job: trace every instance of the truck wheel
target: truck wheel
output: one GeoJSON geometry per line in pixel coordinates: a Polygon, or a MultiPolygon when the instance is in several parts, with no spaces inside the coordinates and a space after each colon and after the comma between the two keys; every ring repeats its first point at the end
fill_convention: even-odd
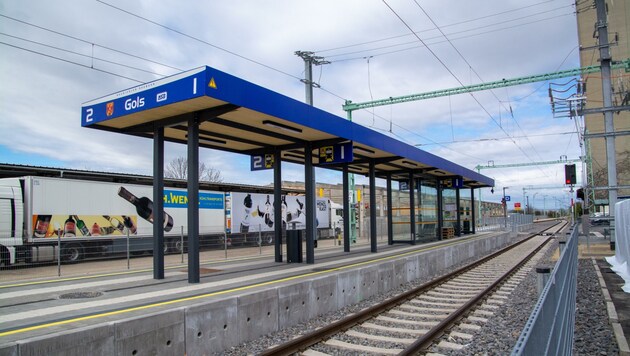
{"type": "Polygon", "coordinates": [[[183,245],[181,239],[173,239],[175,240],[171,240],[170,247],[171,245],[171,251],[172,249],[173,253],[181,253],[183,250],[183,245]]]}
{"type": "Polygon", "coordinates": [[[0,247],[0,266],[4,265],[5,266],[9,266],[10,263],[9,258],[9,253],[7,249],[3,247],[0,247]]]}
{"type": "Polygon", "coordinates": [[[62,247],[61,256],[62,254],[62,261],[70,263],[75,263],[81,261],[84,257],[84,249],[82,245],[78,244],[67,244],[62,247]]]}

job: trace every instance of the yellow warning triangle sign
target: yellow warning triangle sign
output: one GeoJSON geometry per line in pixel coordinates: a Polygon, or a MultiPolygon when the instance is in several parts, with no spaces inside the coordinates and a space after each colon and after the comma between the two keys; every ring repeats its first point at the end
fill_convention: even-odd
{"type": "Polygon", "coordinates": [[[208,87],[210,87],[214,89],[217,89],[217,86],[213,77],[212,77],[208,85],[208,87]]]}

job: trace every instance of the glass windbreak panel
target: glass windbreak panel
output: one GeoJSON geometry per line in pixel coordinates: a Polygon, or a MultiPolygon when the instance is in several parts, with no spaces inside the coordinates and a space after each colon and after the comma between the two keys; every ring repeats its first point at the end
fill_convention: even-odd
{"type": "Polygon", "coordinates": [[[472,232],[473,217],[472,216],[472,202],[470,193],[470,189],[460,189],[460,209],[459,213],[462,226],[462,234],[468,234],[472,232]]]}
{"type": "Polygon", "coordinates": [[[442,193],[442,205],[443,209],[442,211],[443,223],[443,227],[450,227],[455,228],[457,220],[457,212],[456,191],[453,189],[444,189],[442,193]]]}
{"type": "Polygon", "coordinates": [[[437,237],[438,216],[437,201],[437,188],[423,184],[420,187],[420,197],[419,206],[417,210],[418,215],[416,220],[417,224],[416,233],[417,231],[417,238],[421,240],[431,240],[437,237]]]}
{"type": "Polygon", "coordinates": [[[392,227],[394,240],[409,240],[411,230],[410,225],[410,218],[409,191],[394,191],[392,193],[392,227]]]}

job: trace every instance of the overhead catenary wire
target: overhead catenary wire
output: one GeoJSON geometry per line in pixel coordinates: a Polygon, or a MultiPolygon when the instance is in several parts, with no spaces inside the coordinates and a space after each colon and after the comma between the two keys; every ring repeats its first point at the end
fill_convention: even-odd
{"type": "Polygon", "coordinates": [[[112,72],[105,70],[97,68],[92,67],[84,64],[72,61],[41,52],[40,52],[22,47],[8,43],[0,41],[0,44],[17,49],[32,53],[71,64],[79,66],[97,71],[122,78],[127,79],[134,82],[141,83],[146,83],[143,81],[112,72]]]}
{"type": "MultiPolygon", "coordinates": [[[[537,3],[518,8],[482,16],[472,19],[470,19],[453,23],[442,26],[444,28],[456,26],[481,20],[510,13],[552,2],[556,0],[548,0],[537,3]]],[[[403,34],[387,37],[375,40],[368,41],[347,45],[327,49],[317,50],[313,53],[320,53],[361,46],[367,44],[377,43],[399,38],[412,36],[412,34],[406,33],[403,34]]],[[[550,10],[507,21],[508,22],[549,12],[557,10],[557,9],[550,10]]],[[[427,29],[425,30],[415,31],[419,33],[431,31],[433,29],[427,29]]],[[[566,6],[560,7],[565,8],[566,6]]]]}
{"type": "MultiPolygon", "coordinates": [[[[457,37],[452,37],[453,40],[457,40],[505,30],[532,24],[574,14],[574,12],[545,18],[519,24],[514,24],[514,21],[519,20],[562,9],[568,6],[564,6],[559,8],[514,19],[496,22],[485,26],[479,26],[475,28],[462,30],[448,33],[449,36],[453,36],[461,34],[466,34],[465,36],[457,37]],[[473,31],[477,31],[482,29],[495,27],[504,24],[509,24],[511,25],[477,33],[470,33],[473,31]]],[[[423,46],[414,46],[389,52],[381,53],[371,53],[379,50],[393,48],[416,43],[418,41],[407,41],[405,42],[358,50],[344,53],[330,54],[326,56],[327,59],[335,62],[362,58],[360,57],[356,57],[348,59],[342,59],[334,60],[331,58],[341,57],[349,55],[367,52],[372,55],[381,55],[399,52],[418,48],[423,46]]],[[[427,43],[433,40],[442,38],[442,36],[434,36],[424,39],[427,43]]],[[[428,29],[414,32],[416,34],[433,31],[435,29],[428,29]]],[[[443,41],[430,43],[432,44],[443,43],[443,41]]],[[[405,36],[411,36],[414,34],[409,34],[405,36]]],[[[395,36],[392,38],[397,38],[401,36],[395,36]]],[[[353,45],[345,47],[355,47],[353,45]]],[[[382,41],[389,40],[384,38],[382,41]]],[[[379,42],[380,40],[370,42],[379,42]]],[[[365,57],[366,53],[362,56],[365,57]]]]}
{"type": "Polygon", "coordinates": [[[116,49],[100,44],[95,43],[82,38],[67,34],[48,28],[23,20],[3,14],[0,14],[0,17],[6,18],[16,22],[20,23],[48,32],[53,33],[57,35],[75,40],[93,46],[97,46],[104,49],[127,56],[134,58],[139,59],[155,64],[168,68],[179,71],[183,71],[182,69],[163,63],[159,62],[134,54],[116,49]]]}
{"type": "MultiPolygon", "coordinates": [[[[416,5],[430,21],[433,25],[448,42],[460,57],[468,66],[473,73],[483,82],[485,81],[461,52],[454,44],[422,6],[416,1],[418,0],[413,0],[416,5]]],[[[532,143],[527,139],[526,139],[529,144],[538,157],[542,160],[541,156],[532,143]]],[[[501,101],[494,91],[495,90],[490,89],[491,93],[501,105],[505,106],[501,101]]],[[[517,127],[521,130],[521,132],[525,133],[514,116],[511,115],[512,120],[516,123],[517,127]]],[[[449,98],[449,104],[450,102],[450,96],[449,98]]]]}

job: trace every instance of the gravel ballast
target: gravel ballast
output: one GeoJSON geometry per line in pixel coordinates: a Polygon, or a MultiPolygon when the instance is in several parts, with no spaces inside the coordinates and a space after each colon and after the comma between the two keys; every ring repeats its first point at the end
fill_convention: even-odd
{"type": "MultiPolygon", "coordinates": [[[[475,335],[474,340],[464,350],[446,352],[440,349],[441,353],[452,355],[509,355],[538,298],[536,287],[537,278],[535,269],[531,269],[527,276],[512,293],[508,301],[500,307],[475,335]]],[[[619,355],[619,351],[609,322],[604,301],[592,261],[588,259],[579,260],[578,271],[577,298],[574,347],[573,351],[575,355],[619,355]]],[[[415,281],[395,290],[370,298],[359,303],[296,326],[262,337],[257,340],[217,353],[223,355],[250,355],[257,354],[273,346],[342,318],[346,315],[370,306],[403,291],[426,282],[433,277],[415,281]]],[[[551,258],[557,246],[557,242],[552,239],[552,244],[541,260],[540,264],[554,264],[551,258]]],[[[463,265],[471,261],[466,261],[459,265],[463,265]]]]}

